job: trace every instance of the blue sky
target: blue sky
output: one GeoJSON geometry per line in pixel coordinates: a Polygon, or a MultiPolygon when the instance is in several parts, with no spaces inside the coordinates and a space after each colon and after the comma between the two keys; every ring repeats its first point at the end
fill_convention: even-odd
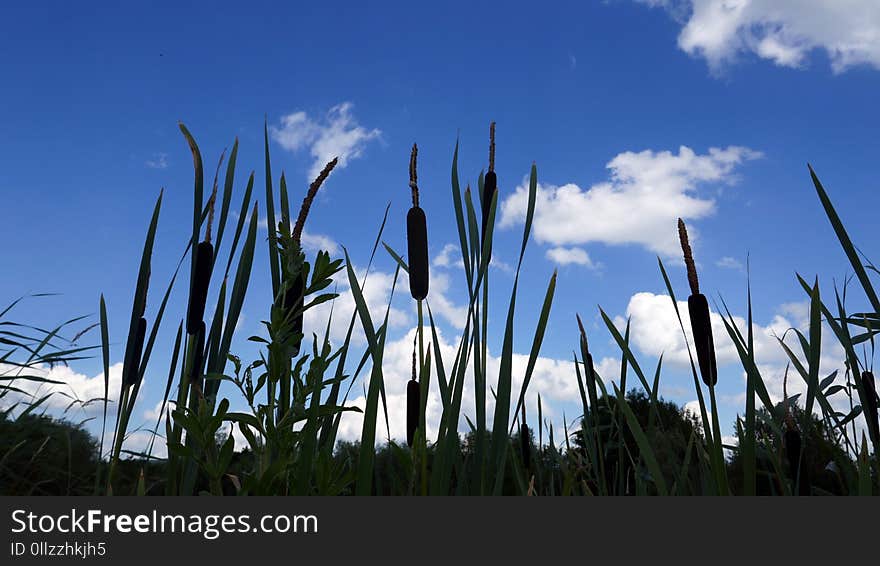
{"type": "MultiPolygon", "coordinates": [[[[619,356],[598,316],[597,304],[613,317],[632,316],[638,351],[649,369],[660,351],[667,352],[661,393],[682,405],[697,397],[681,359],[681,340],[667,322],[671,308],[655,258],[663,258],[681,300],[687,297],[685,273],[675,247],[675,216],[684,216],[693,232],[702,285],[710,298],[724,297],[737,315],[745,314],[746,256],[750,257],[754,311],[765,345],[765,379],[778,384],[784,362],[769,333],[802,323],[805,304],[794,275],[819,276],[826,294],[848,268],[810,183],[806,162],[816,167],[856,242],[872,257],[872,219],[880,202],[873,167],[880,148],[876,94],[880,88],[880,10],[872,0],[840,2],[743,0],[723,8],[720,0],[620,0],[554,4],[552,10],[523,2],[489,3],[344,3],[331,11],[318,4],[282,7],[274,3],[174,3],[108,4],[32,3],[9,6],[0,28],[0,187],[5,213],[0,228],[3,253],[2,302],[30,292],[59,292],[62,296],[30,300],[13,312],[18,320],[42,324],[96,311],[101,292],[108,300],[115,361],[120,359],[139,257],[152,204],[163,186],[166,193],[157,239],[150,299],[153,310],[188,237],[193,165],[176,123],[183,120],[200,144],[208,172],[237,135],[240,141],[235,203],[251,170],[262,188],[262,130],[264,115],[272,128],[273,173],[285,171],[294,195],[302,195],[315,168],[337,151],[344,159],[321,192],[306,226],[310,234],[349,248],[356,266],[363,266],[386,204],[392,203],[384,240],[401,251],[405,250],[404,218],[409,205],[406,170],[410,145],[418,142],[421,200],[428,215],[433,305],[439,305],[445,339],[454,344],[456,315],[464,302],[464,276],[444,247],[456,242],[448,172],[456,137],[461,141],[460,176],[472,184],[486,165],[488,122],[496,120],[500,200],[494,316],[496,356],[520,233],[516,191],[536,161],[542,190],[535,230],[526,258],[517,315],[517,351],[526,354],[545,287],[555,267],[559,269],[557,293],[542,355],[547,359],[532,393],[541,393],[556,425],[578,413],[570,359],[577,342],[574,312],[585,318],[596,358],[610,372],[619,356]]],[[[260,332],[270,296],[263,231],[235,352],[254,354],[243,338],[260,332]]],[[[145,419],[160,397],[176,321],[166,320],[141,404],[145,419]]],[[[744,405],[742,369],[721,351],[722,416],[729,424],[744,405]]],[[[402,389],[415,312],[404,287],[394,303],[402,389]]],[[[101,382],[97,358],[66,370],[79,393],[101,382]]],[[[373,290],[380,309],[394,263],[380,254],[373,290]]],[[[183,314],[186,296],[181,284],[168,309],[183,314]]],[[[836,368],[835,350],[829,345],[827,366],[836,368]]]]}

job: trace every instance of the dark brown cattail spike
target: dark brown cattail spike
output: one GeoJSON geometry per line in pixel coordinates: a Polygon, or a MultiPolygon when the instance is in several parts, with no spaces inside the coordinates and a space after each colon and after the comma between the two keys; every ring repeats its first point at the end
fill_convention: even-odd
{"type": "Polygon", "coordinates": [[[126,366],[126,374],[123,381],[127,385],[135,385],[139,377],[139,369],[146,332],[146,320],[142,316],[138,321],[132,353],[133,352],[131,363],[126,366]]]}
{"type": "Polygon", "coordinates": [[[412,191],[413,205],[407,215],[407,236],[409,280],[411,295],[415,300],[423,300],[427,297],[429,286],[429,269],[426,216],[423,210],[419,206],[419,202],[416,172],[416,163],[417,147],[414,143],[411,155],[410,164],[410,187],[412,191]]]}
{"type": "Polygon", "coordinates": [[[418,382],[416,379],[417,375],[416,354],[416,335],[414,338],[414,343],[412,361],[412,376],[407,385],[407,443],[409,447],[412,447],[420,419],[420,390],[418,382]]]}
{"type": "Polygon", "coordinates": [[[527,471],[530,467],[531,446],[529,429],[526,420],[526,411],[525,404],[522,405],[522,420],[520,428],[520,437],[522,453],[523,465],[527,471]]]}
{"type": "Polygon", "coordinates": [[[293,327],[292,332],[300,336],[292,345],[291,357],[295,357],[299,354],[302,338],[303,326],[304,288],[304,277],[297,277],[291,283],[284,295],[284,307],[297,313],[293,320],[293,327]]]}
{"type": "MultiPolygon", "coordinates": [[[[875,380],[872,371],[864,371],[861,376],[862,385],[866,398],[863,404],[867,425],[874,439],[880,439],[880,423],[878,423],[878,396],[876,391],[875,380]]],[[[877,450],[877,446],[875,446],[875,453],[877,450]]]]}
{"type": "Polygon", "coordinates": [[[497,189],[497,177],[494,169],[495,147],[495,122],[491,122],[490,127],[489,169],[484,178],[482,201],[482,235],[485,240],[491,206],[493,198],[497,189]]]}
{"type": "Polygon", "coordinates": [[[420,394],[420,389],[419,384],[415,379],[410,379],[407,385],[407,442],[408,446],[412,447],[419,422],[420,394]]]}
{"type": "Polygon", "coordinates": [[[194,277],[191,285],[188,306],[186,330],[188,334],[193,335],[198,331],[199,324],[203,322],[205,308],[213,261],[213,245],[206,240],[197,245],[194,277]]]}
{"type": "Polygon", "coordinates": [[[204,359],[204,354],[206,335],[206,327],[204,322],[201,322],[196,334],[196,341],[195,350],[193,354],[193,358],[191,374],[191,382],[194,388],[201,395],[204,390],[202,379],[202,367],[204,359]]]}
{"type": "Polygon", "coordinates": [[[692,292],[688,299],[688,309],[698,361],[703,382],[708,386],[713,387],[717,382],[717,368],[708,302],[705,296],[699,292],[699,285],[694,261],[685,224],[680,218],[678,224],[678,230],[688,274],[688,280],[692,292]]]}

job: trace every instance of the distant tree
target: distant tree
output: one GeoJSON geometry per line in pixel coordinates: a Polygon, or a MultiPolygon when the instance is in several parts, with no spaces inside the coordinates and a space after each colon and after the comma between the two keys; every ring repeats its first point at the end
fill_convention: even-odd
{"type": "Polygon", "coordinates": [[[94,493],[94,484],[98,461],[97,453],[98,449],[95,439],[79,425],[42,415],[28,414],[14,419],[5,416],[0,417],[0,495],[84,495],[94,493]]]}
{"type": "MultiPolygon", "coordinates": [[[[791,422],[796,424],[801,436],[802,461],[800,470],[802,485],[795,491],[801,494],[847,494],[846,486],[855,484],[856,469],[854,463],[828,429],[824,421],[813,414],[809,421],[805,418],[804,409],[792,403],[790,407],[791,422]]],[[[758,495],[777,495],[785,492],[784,481],[791,490],[794,486],[783,440],[777,432],[786,428],[784,404],[778,403],[772,414],[762,407],[756,411],[756,491],[758,495]]],[[[728,476],[735,493],[742,493],[744,473],[742,456],[739,450],[735,450],[730,458],[728,476]]],[[[742,445],[743,426],[737,428],[737,447],[742,445]]]]}
{"type": "MultiPolygon", "coordinates": [[[[598,428],[606,487],[609,493],[620,495],[637,493],[637,473],[640,479],[647,479],[648,472],[640,455],[640,449],[631,430],[622,415],[613,416],[619,412],[617,397],[609,396],[598,399],[597,407],[590,408],[581,421],[581,427],[570,435],[573,454],[566,455],[569,460],[580,464],[584,469],[585,480],[594,492],[598,492],[599,462],[593,461],[585,443],[585,420],[592,426],[595,412],[599,424],[598,428]],[[622,431],[615,425],[615,421],[623,423],[622,431]]],[[[642,390],[632,389],[625,396],[626,401],[646,435],[668,486],[672,486],[681,472],[689,441],[693,435],[694,446],[691,452],[691,461],[687,467],[688,473],[685,479],[690,485],[681,486],[685,493],[692,492],[698,488],[698,453],[703,440],[698,420],[693,415],[674,403],[660,398],[654,401],[642,390]]],[[[645,486],[651,482],[642,482],[645,486]]]]}

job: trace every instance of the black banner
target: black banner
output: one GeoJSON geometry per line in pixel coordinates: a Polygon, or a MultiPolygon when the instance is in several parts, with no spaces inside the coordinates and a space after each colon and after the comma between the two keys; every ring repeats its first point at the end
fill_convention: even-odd
{"type": "Polygon", "coordinates": [[[0,497],[2,538],[0,565],[75,562],[85,563],[177,565],[196,557],[225,565],[247,560],[249,565],[282,559],[285,564],[308,558],[335,564],[356,560],[370,564],[434,562],[438,559],[463,561],[489,558],[519,564],[528,559],[552,562],[568,558],[589,562],[604,556],[628,564],[638,558],[662,563],[736,558],[786,561],[801,553],[815,560],[859,553],[858,541],[872,541],[870,516],[877,511],[873,498],[748,499],[692,498],[323,498],[174,498],[96,497],[68,498],[0,497]]]}

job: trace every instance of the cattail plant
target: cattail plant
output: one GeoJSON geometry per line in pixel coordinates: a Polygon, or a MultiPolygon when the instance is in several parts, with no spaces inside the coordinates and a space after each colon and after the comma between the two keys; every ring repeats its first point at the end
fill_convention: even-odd
{"type": "Polygon", "coordinates": [[[407,406],[407,443],[410,448],[413,446],[416,430],[419,426],[420,416],[419,412],[420,406],[420,387],[416,377],[417,376],[416,363],[416,346],[414,337],[414,343],[412,363],[412,377],[407,384],[407,392],[406,396],[407,406]]]}
{"type": "MultiPolygon", "coordinates": [[[[282,266],[282,271],[285,276],[284,282],[285,290],[281,296],[282,306],[285,311],[293,315],[291,332],[301,338],[295,339],[290,352],[291,358],[299,355],[303,327],[304,293],[306,286],[306,269],[286,269],[282,266]]],[[[327,178],[338,162],[338,158],[334,158],[327,164],[311,184],[307,193],[303,200],[291,237],[296,252],[301,254],[301,237],[310,208],[320,187],[327,178]]]]}
{"type": "Polygon", "coordinates": [[[484,240],[486,232],[490,213],[491,204],[497,188],[497,178],[494,167],[495,155],[495,123],[493,120],[490,125],[489,163],[487,172],[484,179],[482,199],[482,234],[484,240]]]}
{"type": "Polygon", "coordinates": [[[865,393],[864,410],[866,421],[873,438],[880,438],[880,423],[878,423],[878,396],[876,391],[875,380],[872,372],[867,370],[861,373],[862,387],[865,393]]]}
{"type": "Polygon", "coordinates": [[[717,382],[717,369],[708,303],[706,297],[700,293],[697,274],[685,223],[679,217],[678,222],[679,236],[687,270],[687,275],[691,293],[688,299],[688,307],[698,361],[703,382],[709,387],[713,387],[717,382]]]}
{"type": "Polygon", "coordinates": [[[429,269],[426,218],[424,211],[419,207],[419,193],[417,182],[416,162],[417,158],[417,145],[413,144],[410,161],[409,171],[410,179],[409,183],[412,197],[412,206],[407,215],[407,235],[409,279],[411,295],[416,301],[422,301],[427,297],[429,285],[429,269]]]}
{"type": "Polygon", "coordinates": [[[523,466],[525,470],[529,470],[530,466],[531,446],[529,429],[526,420],[526,407],[524,402],[522,408],[522,421],[520,427],[520,436],[522,455],[523,466]]]}
{"type": "Polygon", "coordinates": [[[409,182],[412,198],[412,206],[407,215],[407,237],[409,280],[411,295],[417,302],[418,314],[418,326],[417,335],[414,339],[413,366],[412,378],[407,385],[407,444],[412,447],[416,431],[421,421],[420,408],[420,386],[416,376],[416,338],[418,342],[419,359],[422,360],[422,301],[427,297],[429,286],[429,270],[426,217],[419,205],[419,191],[417,181],[417,145],[413,144],[409,165],[409,182]]]}

